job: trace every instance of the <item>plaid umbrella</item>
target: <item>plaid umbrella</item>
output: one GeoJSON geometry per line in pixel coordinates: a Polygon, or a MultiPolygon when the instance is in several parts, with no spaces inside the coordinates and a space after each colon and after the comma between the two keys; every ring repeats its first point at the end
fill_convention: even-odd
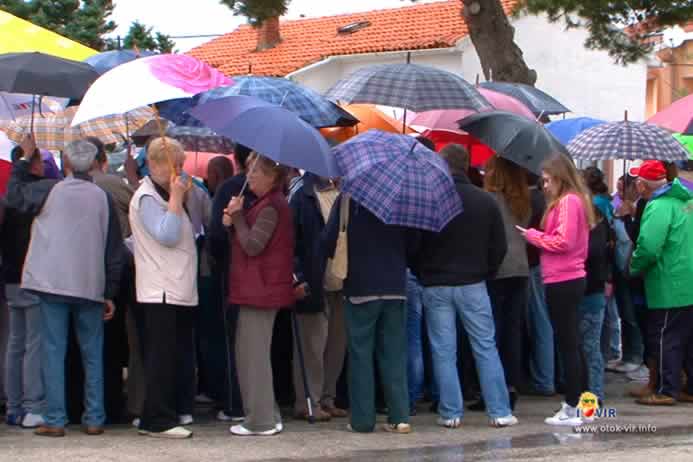
{"type": "MultiPolygon", "coordinates": [[[[61,150],[72,141],[90,136],[96,137],[105,144],[119,143],[125,141],[128,132],[134,132],[155,116],[150,108],[142,108],[127,113],[127,118],[122,115],[109,116],[96,119],[72,127],[71,123],[79,107],[73,106],[61,112],[42,117],[34,116],[34,136],[38,148],[50,150],[61,150]]],[[[13,121],[3,121],[0,126],[11,140],[20,143],[30,131],[31,117],[24,117],[13,121]],[[2,123],[7,123],[3,128],[2,123]]]]}
{"type": "MultiPolygon", "coordinates": [[[[165,119],[161,119],[160,123],[164,131],[165,135],[178,140],[183,146],[186,151],[211,153],[218,154],[228,154],[233,152],[234,143],[227,137],[218,134],[209,128],[199,127],[184,127],[178,126],[165,119]]],[[[156,137],[160,136],[159,125],[155,120],[151,120],[134,133],[131,137],[137,146],[143,146],[148,141],[150,137],[156,137]]]]}
{"type": "Polygon", "coordinates": [[[480,87],[508,95],[513,97],[519,100],[527,106],[537,117],[542,115],[546,116],[566,113],[571,111],[557,100],[543,91],[535,87],[526,84],[503,82],[485,82],[480,84],[480,87]]]}
{"type": "Polygon", "coordinates": [[[404,108],[417,112],[441,109],[470,109],[476,111],[491,109],[490,105],[475,87],[456,74],[435,68],[413,64],[394,64],[390,65],[377,65],[361,68],[335,84],[327,93],[327,97],[332,100],[347,103],[369,103],[404,108]]]}
{"type": "Polygon", "coordinates": [[[234,84],[230,86],[217,88],[198,95],[192,100],[187,99],[170,101],[159,104],[160,114],[180,126],[190,126],[197,127],[202,126],[199,121],[187,113],[191,108],[204,103],[229,96],[243,95],[256,97],[267,102],[278,105],[298,114],[304,121],[317,128],[341,126],[352,126],[359,122],[357,118],[313,90],[284,78],[247,76],[234,78],[234,84]]]}
{"type": "Polygon", "coordinates": [[[378,130],[370,130],[334,148],[333,153],[342,172],[342,191],[350,194],[355,201],[370,211],[386,224],[404,226],[438,232],[462,211],[462,204],[446,164],[440,157],[410,136],[389,133],[378,130]]]}
{"type": "Polygon", "coordinates": [[[594,161],[613,159],[635,160],[640,159],[653,159],[670,162],[688,159],[688,154],[686,150],[669,132],[656,126],[643,123],[627,121],[621,121],[599,125],[584,131],[571,141],[567,148],[571,155],[576,159],[594,161]]]}

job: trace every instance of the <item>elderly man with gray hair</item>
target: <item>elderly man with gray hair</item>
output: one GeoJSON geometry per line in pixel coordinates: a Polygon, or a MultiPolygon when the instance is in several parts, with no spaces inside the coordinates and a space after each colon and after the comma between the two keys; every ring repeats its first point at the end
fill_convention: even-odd
{"type": "Polygon", "coordinates": [[[14,164],[7,195],[8,205],[20,211],[34,215],[31,237],[23,271],[21,288],[39,295],[43,325],[41,333],[41,360],[46,402],[45,424],[36,430],[36,435],[58,437],[66,435],[64,428],[67,423],[65,399],[65,360],[68,338],[68,326],[72,315],[82,356],[85,373],[85,412],[83,418],[83,431],[89,435],[102,434],[105,418],[103,372],[103,343],[104,321],[112,318],[115,311],[113,299],[118,290],[122,266],[122,240],[119,222],[111,197],[92,182],[88,173],[94,166],[97,149],[94,144],[83,140],[75,141],[67,145],[63,153],[63,167],[67,178],[62,181],[49,180],[29,181],[29,159],[36,154],[36,148],[31,137],[22,143],[23,157],[14,164]]]}

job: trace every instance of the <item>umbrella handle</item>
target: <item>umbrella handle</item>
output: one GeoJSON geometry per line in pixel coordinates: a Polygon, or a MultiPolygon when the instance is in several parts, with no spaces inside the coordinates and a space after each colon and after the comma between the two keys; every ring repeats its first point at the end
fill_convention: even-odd
{"type": "Polygon", "coordinates": [[[30,130],[30,134],[33,139],[34,131],[34,123],[35,103],[35,95],[32,95],[31,117],[30,130]]]}
{"type": "Polygon", "coordinates": [[[253,172],[257,163],[257,157],[256,157],[253,162],[250,168],[250,169],[246,175],[246,178],[239,194],[239,197],[243,197],[243,196],[248,184],[248,179],[249,177],[253,172]]]}
{"type": "Polygon", "coordinates": [[[168,144],[166,140],[165,131],[164,131],[159,112],[155,104],[151,104],[155,115],[155,119],[160,136],[162,140],[163,147],[169,167],[172,173],[175,172],[175,165],[171,156],[168,144]]]}

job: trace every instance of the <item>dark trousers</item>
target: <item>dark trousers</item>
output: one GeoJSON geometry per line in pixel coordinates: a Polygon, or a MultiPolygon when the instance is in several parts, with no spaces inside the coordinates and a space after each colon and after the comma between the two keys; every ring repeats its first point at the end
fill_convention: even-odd
{"type": "Polygon", "coordinates": [[[556,338],[558,342],[560,356],[565,378],[565,400],[568,405],[576,407],[586,384],[584,358],[579,347],[578,334],[578,307],[583,297],[586,285],[585,278],[556,283],[547,283],[545,287],[547,303],[556,338]]]}
{"type": "MultiPolygon", "coordinates": [[[[671,309],[653,309],[649,310],[648,342],[650,346],[649,350],[657,362],[658,374],[657,393],[677,398],[681,390],[681,372],[682,364],[688,377],[693,377],[693,306],[688,307],[671,309]]],[[[693,381],[689,379],[688,392],[693,394],[693,381]]]]}
{"type": "Polygon", "coordinates": [[[237,305],[229,305],[226,309],[225,318],[227,326],[227,336],[228,345],[224,345],[224,351],[229,351],[230,357],[228,361],[224,362],[223,369],[225,373],[225,392],[224,407],[227,415],[239,416],[243,415],[243,404],[241,395],[236,362],[236,335],[238,322],[239,308],[237,305]]]}
{"type": "Polygon", "coordinates": [[[523,359],[525,322],[528,300],[528,277],[514,277],[487,281],[487,286],[493,310],[495,325],[495,336],[508,387],[517,387],[523,383],[523,359]]]}
{"type": "Polygon", "coordinates": [[[145,370],[145,395],[143,413],[140,428],[152,432],[160,432],[168,430],[178,425],[178,414],[192,414],[195,389],[194,360],[195,355],[193,329],[195,308],[163,304],[142,304],[145,320],[144,356],[145,370]]]}

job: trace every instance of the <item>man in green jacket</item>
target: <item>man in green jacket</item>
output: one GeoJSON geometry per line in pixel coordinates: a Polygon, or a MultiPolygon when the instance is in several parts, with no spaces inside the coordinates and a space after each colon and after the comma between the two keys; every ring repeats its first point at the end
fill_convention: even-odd
{"type": "Polygon", "coordinates": [[[684,363],[687,375],[693,378],[693,347],[693,320],[693,194],[676,179],[668,184],[664,165],[658,161],[645,161],[634,173],[638,176],[637,185],[639,193],[648,200],[641,222],[640,232],[630,266],[630,275],[643,275],[648,308],[648,340],[652,354],[658,361],[658,381],[654,393],[639,399],[637,403],[648,405],[674,405],[676,400],[693,402],[693,380],[689,381],[688,390],[681,391],[681,368],[684,363]]]}

